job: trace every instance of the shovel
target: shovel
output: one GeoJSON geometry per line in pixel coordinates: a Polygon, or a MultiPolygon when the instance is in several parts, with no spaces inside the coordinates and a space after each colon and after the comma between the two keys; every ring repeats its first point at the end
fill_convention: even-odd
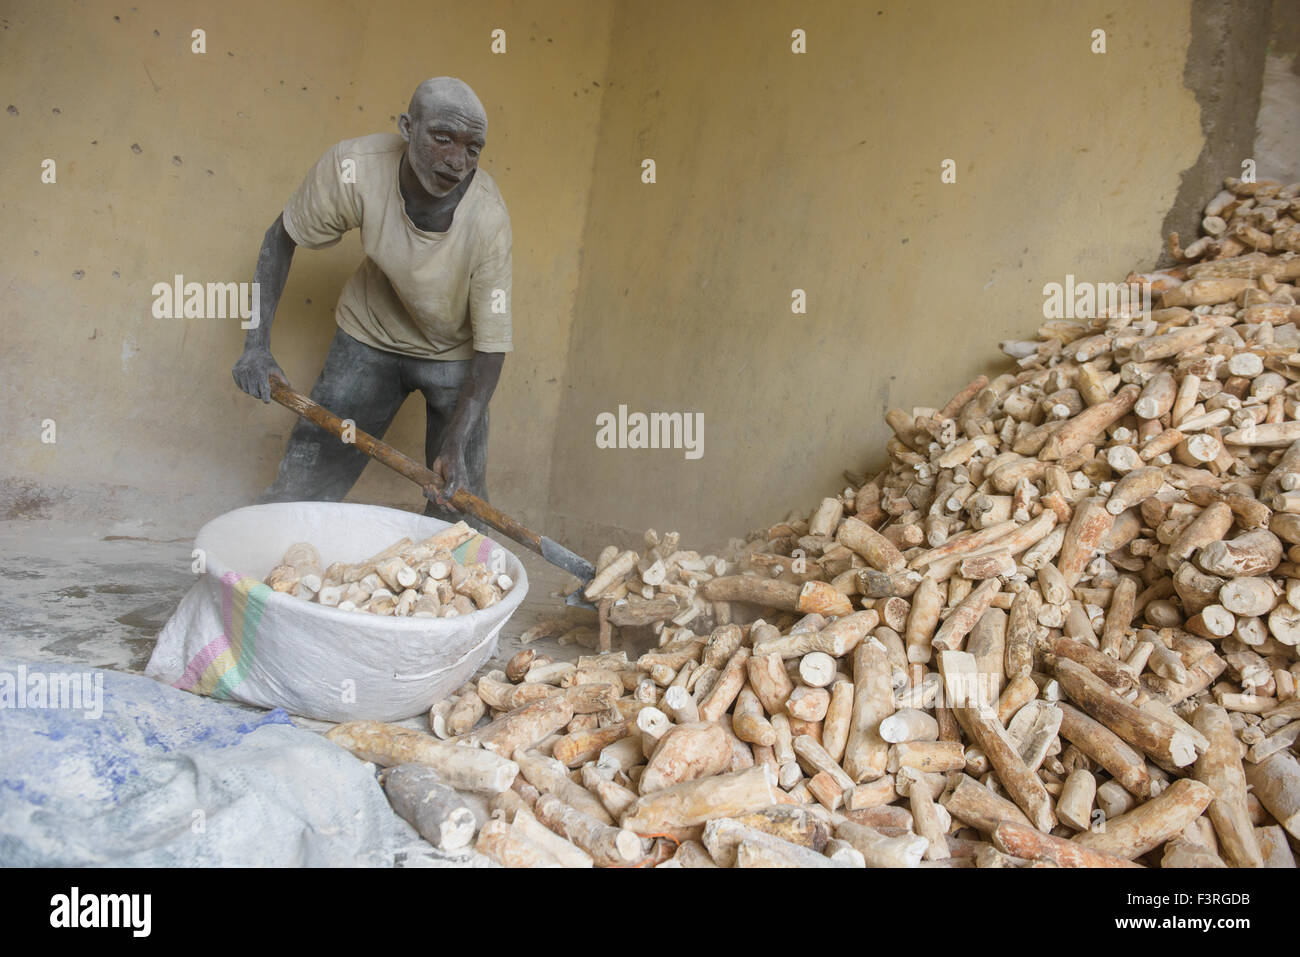
{"type": "MultiPolygon", "coordinates": [[[[441,485],[434,473],[394,448],[354,426],[346,426],[343,420],[306,396],[293,390],[279,377],[271,377],[271,396],[275,401],[344,441],[345,431],[352,433],[351,444],[372,458],[419,485],[426,498],[435,502],[441,485]]],[[[585,584],[591,580],[595,571],[591,563],[558,543],[529,529],[487,502],[462,488],[446,501],[452,509],[478,519],[538,554],[549,563],[577,577],[585,584]]],[[[595,607],[583,598],[581,586],[565,597],[566,604],[589,608],[595,607]]]]}

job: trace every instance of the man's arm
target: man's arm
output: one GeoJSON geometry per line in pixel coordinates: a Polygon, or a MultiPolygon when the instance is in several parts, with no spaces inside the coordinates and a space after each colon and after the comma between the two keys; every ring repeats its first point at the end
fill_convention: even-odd
{"type": "Polygon", "coordinates": [[[267,230],[260,250],[254,278],[259,290],[258,308],[259,324],[247,331],[244,351],[232,370],[235,380],[241,390],[266,402],[270,401],[270,376],[275,375],[288,380],[270,352],[270,334],[277,306],[285,285],[296,245],[285,229],[281,213],[267,230]]]}
{"type": "Polygon", "coordinates": [[[471,360],[467,377],[461,388],[456,409],[443,437],[440,449],[433,465],[433,471],[444,484],[438,496],[439,503],[446,505],[457,490],[469,482],[464,457],[464,447],[471,430],[483,417],[498,382],[506,353],[475,351],[471,360]]]}

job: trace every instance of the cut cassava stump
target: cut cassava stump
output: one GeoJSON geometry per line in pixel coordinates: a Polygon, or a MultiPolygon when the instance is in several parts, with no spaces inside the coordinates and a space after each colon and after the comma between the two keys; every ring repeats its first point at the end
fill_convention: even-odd
{"type": "Polygon", "coordinates": [[[493,753],[445,744],[430,736],[395,725],[359,720],[338,725],[324,736],[350,751],[359,758],[384,767],[413,763],[427,765],[440,773],[450,786],[467,790],[497,793],[508,789],[520,771],[519,764],[493,753]]]}
{"type": "Polygon", "coordinates": [[[542,794],[537,800],[534,811],[539,821],[556,833],[583,850],[602,866],[628,866],[644,859],[649,852],[649,844],[629,830],[608,825],[564,804],[560,799],[550,794],[542,794]]]}
{"type": "MultiPolygon", "coordinates": [[[[533,809],[525,806],[517,808],[510,822],[518,835],[539,847],[552,856],[563,868],[591,868],[594,864],[592,857],[575,844],[541,823],[534,814],[533,809]]],[[[544,796],[539,796],[532,808],[542,803],[544,796]]]]}
{"type": "Polygon", "coordinates": [[[1227,711],[1208,702],[1198,708],[1192,720],[1192,725],[1208,739],[1208,747],[1197,760],[1192,770],[1193,777],[1213,790],[1214,796],[1207,811],[1226,859],[1237,867],[1261,867],[1263,863],[1255,838],[1247,804],[1247,781],[1227,711]]]}
{"type": "Polygon", "coordinates": [[[1047,860],[1059,867],[1082,867],[1123,868],[1140,866],[1129,859],[1082,846],[1077,842],[1066,840],[1011,822],[999,822],[992,832],[992,840],[999,851],[1019,857],[1034,860],[1047,860]]]}
{"type": "Polygon", "coordinates": [[[623,827],[641,834],[658,834],[670,829],[699,825],[712,818],[734,816],[772,805],[777,802],[775,781],[769,768],[765,766],[756,766],[749,769],[688,781],[642,797],[626,812],[621,822],[623,827]]]}
{"type": "Polygon", "coordinates": [[[574,715],[572,703],[563,695],[552,695],[518,708],[504,715],[485,727],[473,733],[476,743],[485,749],[511,758],[517,750],[526,750],[569,723],[574,715]]]}
{"type": "Polygon", "coordinates": [[[928,846],[928,841],[920,835],[888,836],[872,827],[845,820],[837,825],[835,831],[836,836],[848,843],[862,854],[868,868],[913,868],[918,867],[928,846]]]}
{"type": "Polygon", "coordinates": [[[1300,840],[1300,762],[1293,753],[1283,751],[1275,754],[1259,764],[1247,764],[1245,771],[1246,779],[1259,801],[1277,821],[1293,838],[1300,840]]]}
{"type": "Polygon", "coordinates": [[[431,766],[416,764],[403,764],[386,770],[383,780],[384,790],[395,812],[413,826],[420,835],[440,850],[456,851],[472,844],[476,827],[475,815],[455,790],[431,766]]]}
{"type": "Polygon", "coordinates": [[[545,849],[521,834],[512,825],[500,820],[494,820],[486,823],[480,830],[474,849],[505,867],[518,868],[557,868],[562,866],[561,862],[545,849]]]}
{"type": "Polygon", "coordinates": [[[533,751],[526,751],[517,755],[519,772],[529,784],[541,791],[553,793],[567,804],[603,823],[612,824],[614,819],[597,797],[569,777],[566,768],[559,762],[533,751]]]}
{"type": "Polygon", "coordinates": [[[641,775],[640,788],[642,794],[649,794],[683,782],[720,773],[729,766],[732,758],[731,740],[718,724],[707,722],[675,726],[664,734],[641,775]]]}
{"type": "Polygon", "coordinates": [[[1071,660],[1059,658],[1056,670],[1057,677],[1069,698],[1125,741],[1156,759],[1177,767],[1187,766],[1195,760],[1196,752],[1193,738],[1184,730],[1143,711],[1121,697],[1092,672],[1071,660]]]}
{"type": "Polygon", "coordinates": [[[853,657],[854,695],[850,727],[842,764],[847,774],[856,783],[868,782],[884,775],[887,766],[888,746],[879,733],[879,724],[895,710],[891,671],[886,648],[874,638],[857,646],[853,657]]]}
{"type": "Polygon", "coordinates": [[[1141,856],[1181,832],[1207,808],[1214,796],[1214,791],[1205,785],[1186,777],[1176,781],[1158,795],[1120,816],[1108,819],[1104,830],[1084,832],[1074,838],[1074,842],[1088,849],[1130,860],[1141,856]]]}
{"type": "Polygon", "coordinates": [[[959,777],[956,785],[942,801],[951,816],[981,831],[990,832],[1003,820],[1030,826],[1029,819],[1013,802],[995,793],[968,775],[964,774],[959,777]]]}

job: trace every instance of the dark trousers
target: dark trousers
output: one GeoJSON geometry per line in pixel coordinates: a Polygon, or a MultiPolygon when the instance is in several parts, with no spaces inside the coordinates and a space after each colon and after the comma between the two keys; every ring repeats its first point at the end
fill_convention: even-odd
{"type": "MultiPolygon", "coordinates": [[[[335,334],[321,373],[310,393],[313,400],[341,418],[354,420],[357,429],[382,438],[408,394],[418,389],[426,400],[425,462],[431,467],[458,402],[461,387],[468,373],[469,360],[438,361],[410,357],[375,349],[352,338],[340,329],[335,334]]],[[[364,453],[304,419],[299,419],[291,434],[274,483],[259,497],[258,502],[311,501],[342,501],[370,460],[364,453]]],[[[486,501],[486,457],[488,418],[486,410],[480,422],[470,431],[464,451],[469,480],[467,490],[486,501]]],[[[428,500],[424,513],[453,523],[464,518],[461,514],[428,500]]],[[[484,532],[492,531],[472,519],[465,519],[484,532]]]]}

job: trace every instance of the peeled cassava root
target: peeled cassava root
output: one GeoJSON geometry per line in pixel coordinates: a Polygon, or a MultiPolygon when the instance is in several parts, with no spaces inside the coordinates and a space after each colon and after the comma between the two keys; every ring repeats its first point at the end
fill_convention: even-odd
{"type": "Polygon", "coordinates": [[[496,604],[514,586],[511,577],[494,571],[487,565],[462,566],[453,556],[451,551],[473,536],[473,530],[462,521],[416,544],[405,537],[374,556],[354,564],[339,562],[322,569],[319,553],[309,542],[294,543],[264,581],[275,590],[341,610],[402,617],[455,617],[496,604]]]}
{"type": "MultiPolygon", "coordinates": [[[[1294,282],[1300,277],[1299,186],[1232,182],[1207,208],[1207,236],[1184,249],[1173,239],[1174,268],[1131,278],[1150,287],[1155,309],[1146,315],[1123,305],[1093,320],[1046,321],[1035,339],[1003,344],[1017,370],[973,382],[941,407],[889,411],[888,466],[869,480],[851,475],[845,491],[710,555],[680,549],[677,535],[647,533],[645,555],[610,547],[589,590],[610,629],[653,629],[659,645],[634,659],[615,649],[561,663],[523,658],[468,685],[430,715],[435,734],[472,749],[504,739],[523,772],[509,792],[531,807],[550,794],[535,818],[601,866],[1118,867],[1291,866],[1300,831],[1300,697],[1300,357],[1294,282]],[[448,714],[475,715],[522,729],[507,736],[448,726],[448,714]]],[[[556,853],[501,822],[477,846],[505,864],[556,863],[556,853]]]]}

